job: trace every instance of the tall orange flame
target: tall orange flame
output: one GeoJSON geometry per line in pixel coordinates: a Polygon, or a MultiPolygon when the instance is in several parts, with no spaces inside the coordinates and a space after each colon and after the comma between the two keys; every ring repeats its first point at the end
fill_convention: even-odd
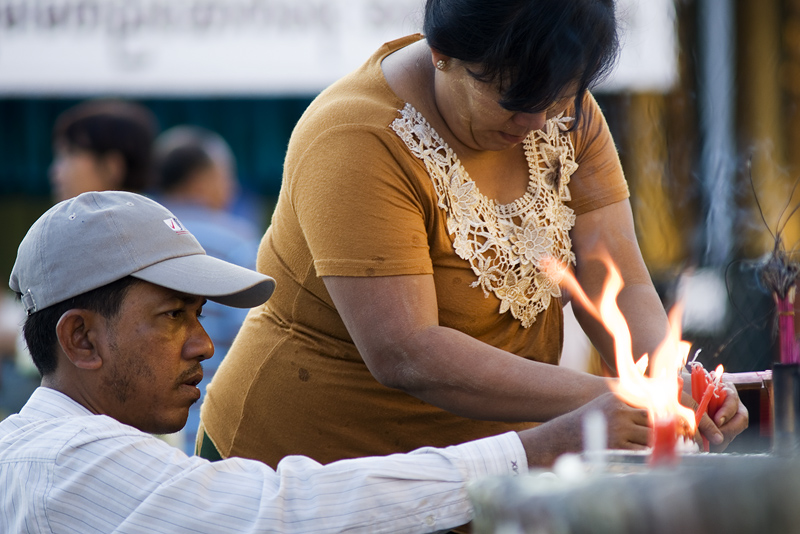
{"type": "Polygon", "coordinates": [[[576,299],[605,326],[614,339],[616,364],[619,380],[611,382],[611,387],[615,394],[630,405],[647,410],[653,423],[659,419],[673,417],[684,423],[690,436],[696,431],[695,415],[692,410],[679,403],[680,392],[679,375],[687,360],[690,344],[681,340],[681,328],[682,306],[676,305],[669,315],[669,333],[650,358],[646,353],[636,363],[633,358],[631,335],[626,321],[617,304],[616,300],[624,285],[619,271],[610,259],[604,258],[608,273],[600,301],[599,310],[589,299],[573,276],[564,267],[558,267],[563,283],[576,299]],[[650,368],[649,377],[647,373],[648,364],[650,368]]]}

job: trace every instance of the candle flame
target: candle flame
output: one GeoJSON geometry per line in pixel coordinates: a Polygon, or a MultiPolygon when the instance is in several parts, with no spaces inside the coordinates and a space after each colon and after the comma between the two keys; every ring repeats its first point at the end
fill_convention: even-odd
{"type": "Polygon", "coordinates": [[[646,373],[649,363],[649,354],[644,354],[636,363],[636,368],[639,373],[644,374],[646,373]]]}
{"type": "Polygon", "coordinates": [[[722,364],[719,364],[716,368],[714,372],[714,381],[716,386],[719,386],[720,383],[724,373],[724,368],[722,364]]]}
{"type": "Polygon", "coordinates": [[[658,419],[674,417],[679,424],[687,429],[689,436],[696,432],[695,414],[692,410],[680,404],[679,374],[686,364],[691,347],[690,343],[681,340],[681,330],[682,304],[675,305],[669,315],[669,332],[651,357],[646,354],[635,363],[630,331],[616,300],[624,285],[619,271],[609,258],[604,259],[608,273],[598,308],[588,297],[571,274],[561,269],[563,283],[579,302],[602,323],[614,339],[616,364],[619,380],[610,383],[615,394],[628,404],[647,410],[652,423],[658,419]]]}
{"type": "MultiPolygon", "coordinates": [[[[678,343],[683,354],[682,363],[684,367],[688,362],[688,357],[691,350],[691,343],[682,340],[678,343]]],[[[698,349],[695,353],[692,361],[694,361],[700,353],[701,349],[698,349]]]]}

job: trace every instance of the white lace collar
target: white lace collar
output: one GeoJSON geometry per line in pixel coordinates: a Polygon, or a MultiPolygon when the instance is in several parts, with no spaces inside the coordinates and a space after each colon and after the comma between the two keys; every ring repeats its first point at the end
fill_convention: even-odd
{"type": "Polygon", "coordinates": [[[501,205],[481,194],[451,149],[413,106],[407,103],[391,126],[416,157],[423,161],[432,180],[438,197],[438,206],[447,213],[447,229],[454,239],[453,243],[456,254],[469,262],[478,279],[470,287],[481,287],[487,299],[490,291],[502,302],[498,313],[509,311],[526,328],[532,325],[540,313],[548,308],[552,298],[561,296],[559,285],[562,276],[558,270],[546,269],[547,260],[554,258],[564,265],[575,263],[569,232],[576,222],[573,210],[563,204],[571,198],[568,186],[570,178],[577,168],[572,142],[566,130],[573,118],[560,116],[549,120],[541,131],[532,131],[523,142],[530,171],[530,181],[525,195],[509,204],[501,205]]]}

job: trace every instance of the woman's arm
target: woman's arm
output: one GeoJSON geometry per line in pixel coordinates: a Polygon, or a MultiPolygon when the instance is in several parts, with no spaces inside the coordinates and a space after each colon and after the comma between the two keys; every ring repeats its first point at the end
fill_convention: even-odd
{"type": "MultiPolygon", "coordinates": [[[[635,359],[646,353],[653,354],[655,348],[665,339],[668,329],[667,316],[643,260],[636,238],[630,204],[625,200],[579,215],[571,233],[573,249],[577,259],[576,279],[592,302],[598,302],[607,276],[607,271],[604,259],[609,257],[619,270],[625,285],[617,299],[618,305],[626,320],[632,335],[633,353],[635,359]]],[[[613,339],[602,324],[575,299],[572,300],[573,308],[577,320],[601,355],[612,369],[616,369],[613,339]]]]}
{"type": "MultiPolygon", "coordinates": [[[[609,257],[619,270],[625,285],[617,299],[618,305],[628,324],[633,341],[633,355],[635,359],[646,353],[651,355],[666,336],[668,325],[667,318],[659,297],[654,288],[637,243],[630,205],[627,199],[578,216],[572,232],[573,250],[577,256],[576,278],[591,300],[598,302],[608,272],[602,258],[609,257]]],[[[722,449],[748,426],[748,414],[734,387],[729,386],[727,399],[715,416],[715,422],[705,415],[700,424],[701,433],[722,449]]],[[[612,369],[616,369],[613,340],[603,325],[574,298],[573,305],[576,318],[594,345],[612,369]]],[[[691,397],[684,395],[687,407],[691,402],[691,397]]]]}
{"type": "Polygon", "coordinates": [[[492,347],[465,334],[439,325],[436,296],[433,277],[429,275],[382,277],[324,277],[325,285],[360,353],[373,375],[384,385],[399,389],[455,414],[476,419],[508,421],[544,421],[573,410],[608,391],[605,379],[543,363],[534,362],[492,347]]]}

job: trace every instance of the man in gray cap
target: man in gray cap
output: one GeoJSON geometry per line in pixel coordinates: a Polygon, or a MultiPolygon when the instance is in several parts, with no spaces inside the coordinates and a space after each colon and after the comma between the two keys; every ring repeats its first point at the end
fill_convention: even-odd
{"type": "MultiPolygon", "coordinates": [[[[444,449],[425,449],[388,457],[346,460],[323,466],[305,457],[286,457],[275,471],[260,462],[236,458],[213,463],[198,457],[190,457],[148,433],[174,433],[184,425],[190,405],[198,399],[203,360],[212,357],[214,347],[199,320],[206,298],[231,306],[250,307],[265,303],[275,287],[272,278],[210,257],[170,211],[143,196],[123,192],[91,192],[60,202],[34,223],[20,246],[10,283],[29,313],[23,332],[43,381],[21,411],[0,423],[0,532],[160,533],[281,532],[432,532],[469,522],[472,510],[464,488],[469,481],[485,475],[517,474],[533,464],[549,465],[559,453],[580,448],[580,410],[526,432],[510,433],[444,449]]],[[[603,410],[612,422],[613,447],[646,440],[647,414],[622,404],[609,394],[589,405],[603,410]]]]}

